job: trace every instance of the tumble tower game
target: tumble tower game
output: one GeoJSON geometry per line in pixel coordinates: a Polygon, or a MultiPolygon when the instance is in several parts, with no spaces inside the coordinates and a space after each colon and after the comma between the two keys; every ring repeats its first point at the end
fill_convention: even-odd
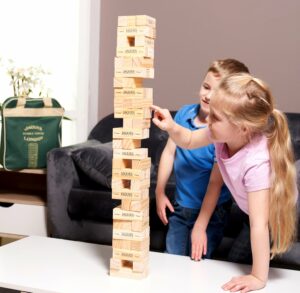
{"type": "Polygon", "coordinates": [[[133,16],[118,16],[117,41],[114,75],[114,118],[123,118],[123,128],[113,128],[112,199],[121,199],[121,205],[113,209],[113,237],[112,241],[113,253],[110,263],[110,275],[137,279],[146,277],[149,270],[149,246],[150,242],[149,235],[150,230],[149,223],[149,194],[151,159],[148,155],[148,148],[141,148],[141,140],[149,137],[149,131],[151,120],[151,112],[150,107],[153,103],[153,89],[143,87],[143,79],[148,78],[154,78],[154,41],[156,34],[156,19],[145,15],[137,15],[133,16]]]}

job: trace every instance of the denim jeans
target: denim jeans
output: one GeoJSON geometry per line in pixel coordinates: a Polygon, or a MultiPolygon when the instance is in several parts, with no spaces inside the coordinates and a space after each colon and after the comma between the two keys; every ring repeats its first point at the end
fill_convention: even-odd
{"type": "Polygon", "coordinates": [[[239,218],[242,220],[243,224],[241,230],[240,230],[238,235],[235,239],[228,254],[228,261],[233,262],[249,264],[253,263],[252,262],[252,255],[251,246],[250,231],[249,216],[240,209],[238,207],[239,218]]]}
{"type": "MultiPolygon", "coordinates": [[[[198,209],[186,208],[181,206],[175,201],[173,205],[174,207],[174,212],[170,214],[169,221],[169,226],[166,239],[166,252],[172,254],[191,256],[191,233],[195,222],[199,214],[200,210],[198,209]]],[[[227,202],[217,207],[212,215],[206,231],[207,235],[207,253],[203,257],[207,258],[211,258],[214,251],[217,248],[221,241],[223,236],[224,228],[226,224],[231,204],[231,202],[227,202]]]]}

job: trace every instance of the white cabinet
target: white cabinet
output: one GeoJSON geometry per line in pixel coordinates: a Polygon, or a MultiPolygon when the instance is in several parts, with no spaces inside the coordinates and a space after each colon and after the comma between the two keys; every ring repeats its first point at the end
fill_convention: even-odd
{"type": "Polygon", "coordinates": [[[46,215],[46,170],[24,170],[16,172],[14,171],[6,171],[0,168],[0,236],[11,236],[11,237],[32,235],[43,236],[47,236],[46,215]]]}

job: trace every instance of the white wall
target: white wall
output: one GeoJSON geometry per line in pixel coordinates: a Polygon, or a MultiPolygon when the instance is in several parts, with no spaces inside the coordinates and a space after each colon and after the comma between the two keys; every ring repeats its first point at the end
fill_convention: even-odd
{"type": "Polygon", "coordinates": [[[157,37],[155,45],[155,78],[151,85],[154,89],[154,100],[158,105],[172,109],[178,109],[182,104],[197,102],[198,89],[210,62],[215,59],[233,57],[246,63],[254,75],[263,79],[269,84],[277,101],[278,108],[284,111],[300,112],[299,94],[300,90],[300,60],[299,56],[300,48],[300,1],[294,0],[229,0],[225,1],[211,0],[152,0],[103,0],[101,10],[101,28],[100,41],[101,47],[99,116],[102,117],[113,112],[113,60],[115,55],[117,19],[117,15],[126,15],[147,14],[157,19],[157,37]]]}

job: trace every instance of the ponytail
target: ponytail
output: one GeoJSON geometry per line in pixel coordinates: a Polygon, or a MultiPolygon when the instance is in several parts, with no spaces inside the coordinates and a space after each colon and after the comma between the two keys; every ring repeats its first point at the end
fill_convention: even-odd
{"type": "Polygon", "coordinates": [[[271,251],[272,257],[287,251],[294,239],[296,230],[296,174],[291,140],[287,120],[284,114],[274,108],[274,99],[268,87],[263,81],[248,74],[234,74],[226,77],[222,80],[216,93],[210,105],[211,108],[215,104],[222,106],[222,112],[230,120],[239,125],[246,126],[251,136],[264,134],[267,137],[271,168],[270,175],[269,226],[272,242],[271,251]]]}
{"type": "Polygon", "coordinates": [[[292,146],[287,120],[284,114],[278,110],[274,109],[271,115],[270,129],[267,132],[271,166],[271,178],[270,199],[269,222],[272,240],[272,245],[271,249],[272,259],[276,254],[280,254],[286,251],[294,240],[296,227],[296,206],[295,202],[296,190],[295,176],[296,176],[292,146]]]}

